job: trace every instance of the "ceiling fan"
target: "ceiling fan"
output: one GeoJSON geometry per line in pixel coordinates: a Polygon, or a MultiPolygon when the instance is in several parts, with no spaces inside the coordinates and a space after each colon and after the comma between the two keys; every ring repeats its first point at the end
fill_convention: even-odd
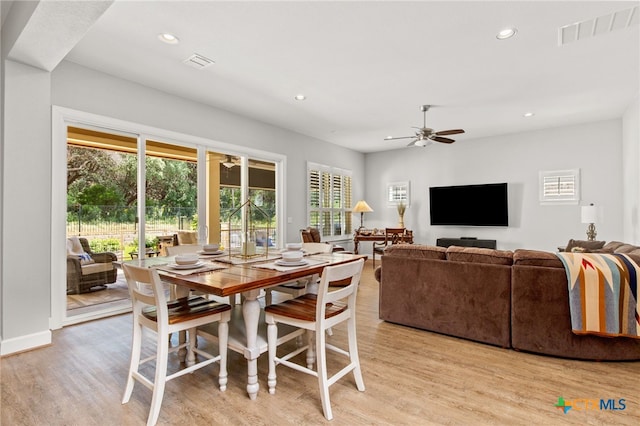
{"type": "Polygon", "coordinates": [[[429,109],[431,105],[422,105],[421,110],[424,116],[423,127],[421,128],[415,127],[417,130],[414,136],[400,137],[388,137],[384,140],[392,140],[412,138],[413,140],[406,146],[421,146],[423,147],[429,145],[434,141],[449,144],[455,142],[455,140],[441,136],[447,135],[460,134],[465,132],[461,129],[456,129],[440,131],[435,131],[431,128],[426,127],[426,113],[429,109]]]}
{"type": "Polygon", "coordinates": [[[226,157],[224,160],[220,160],[221,164],[228,169],[229,169],[235,166],[236,164],[233,157],[230,155],[226,155],[226,157]]]}

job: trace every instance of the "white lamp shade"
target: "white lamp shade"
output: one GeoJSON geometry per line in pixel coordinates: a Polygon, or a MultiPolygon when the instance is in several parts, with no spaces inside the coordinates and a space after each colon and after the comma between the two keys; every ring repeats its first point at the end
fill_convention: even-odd
{"type": "Polygon", "coordinates": [[[582,206],[581,209],[581,222],[586,224],[595,223],[597,222],[597,207],[593,205],[588,205],[590,206],[582,206]]]}
{"type": "Polygon", "coordinates": [[[363,200],[359,200],[351,212],[356,213],[373,212],[373,209],[363,200]]]}

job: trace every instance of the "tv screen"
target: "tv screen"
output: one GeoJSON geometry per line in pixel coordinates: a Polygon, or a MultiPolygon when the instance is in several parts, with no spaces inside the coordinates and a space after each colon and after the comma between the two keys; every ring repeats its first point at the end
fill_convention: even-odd
{"type": "Polygon", "coordinates": [[[508,208],[507,183],[437,187],[429,187],[430,203],[430,213],[431,225],[493,226],[508,226],[508,208]]]}

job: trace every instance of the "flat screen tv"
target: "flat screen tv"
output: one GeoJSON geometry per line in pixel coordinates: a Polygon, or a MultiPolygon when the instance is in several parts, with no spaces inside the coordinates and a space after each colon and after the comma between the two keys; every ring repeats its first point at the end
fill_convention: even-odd
{"type": "Polygon", "coordinates": [[[431,225],[486,226],[508,226],[508,206],[507,183],[435,187],[429,187],[430,209],[430,215],[431,225]]]}

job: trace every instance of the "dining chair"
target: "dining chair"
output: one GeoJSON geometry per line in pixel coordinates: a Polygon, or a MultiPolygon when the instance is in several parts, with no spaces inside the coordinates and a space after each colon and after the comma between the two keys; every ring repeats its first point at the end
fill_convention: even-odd
{"type": "Polygon", "coordinates": [[[200,297],[188,297],[167,301],[164,289],[156,269],[140,267],[124,263],[123,267],[133,305],[133,332],[131,358],[127,381],[122,403],[127,403],[131,397],[135,382],[138,381],[153,392],[147,425],[155,425],[159,416],[166,382],[215,362],[219,362],[219,389],[225,392],[227,381],[227,366],[228,325],[231,307],[227,304],[223,304],[200,297]],[[195,347],[198,326],[218,321],[219,351],[217,356],[195,347]],[[143,333],[143,327],[155,331],[157,335],[156,354],[141,360],[141,353],[143,333]],[[167,376],[168,354],[184,348],[187,352],[185,363],[187,367],[167,376]],[[169,337],[171,333],[188,330],[188,342],[169,348],[169,337]],[[155,375],[152,381],[139,372],[140,366],[144,363],[155,360],[155,375]],[[196,363],[196,354],[205,359],[196,363]]]}
{"type": "Polygon", "coordinates": [[[403,243],[408,241],[406,228],[385,228],[385,237],[384,241],[380,242],[374,242],[373,245],[372,260],[373,258],[373,268],[375,269],[376,254],[383,255],[385,248],[389,245],[403,243]]]}
{"type": "Polygon", "coordinates": [[[167,256],[173,256],[182,254],[195,253],[202,250],[203,246],[198,244],[185,244],[187,245],[166,246],[167,256]]]}
{"type": "MultiPolygon", "coordinates": [[[[308,287],[314,278],[313,276],[309,276],[287,283],[265,289],[265,306],[272,305],[272,292],[274,291],[291,295],[294,298],[302,295],[308,292],[308,287]]],[[[334,247],[330,244],[312,242],[302,242],[302,250],[308,254],[331,253],[334,247]]]]}
{"type": "Polygon", "coordinates": [[[318,378],[319,389],[324,416],[328,420],[333,419],[329,393],[329,387],[346,374],[353,371],[357,389],[364,392],[365,388],[362,376],[357,347],[355,314],[356,310],[356,296],[364,262],[363,258],[356,261],[325,268],[322,274],[317,295],[307,294],[291,300],[265,307],[265,318],[267,325],[269,370],[267,382],[270,394],[274,394],[276,386],[276,365],[283,365],[318,378]],[[277,346],[295,338],[292,334],[278,338],[278,324],[286,324],[307,330],[308,343],[283,356],[277,356],[277,346]],[[348,351],[326,342],[326,330],[347,321],[348,351]],[[327,349],[347,357],[350,361],[346,366],[329,378],[327,368],[327,349]],[[290,360],[304,351],[307,351],[306,367],[290,360]],[[329,289],[332,282],[342,282],[350,277],[350,282],[347,286],[329,289]],[[316,369],[312,369],[315,361],[316,369]]]}

